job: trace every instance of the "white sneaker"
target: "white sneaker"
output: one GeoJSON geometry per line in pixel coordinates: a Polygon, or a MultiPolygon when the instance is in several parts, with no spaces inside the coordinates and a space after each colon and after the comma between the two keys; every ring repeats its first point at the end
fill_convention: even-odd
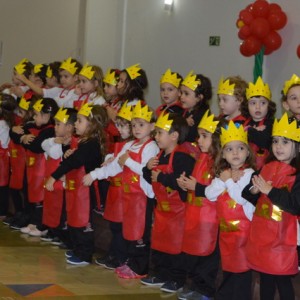
{"type": "Polygon", "coordinates": [[[41,231],[36,228],[32,230],[30,230],[28,234],[31,236],[39,237],[44,236],[47,234],[48,230],[41,231]]]}
{"type": "Polygon", "coordinates": [[[27,225],[29,226],[23,227],[19,230],[23,233],[29,234],[30,231],[36,229],[36,225],[31,224],[27,225]]]}

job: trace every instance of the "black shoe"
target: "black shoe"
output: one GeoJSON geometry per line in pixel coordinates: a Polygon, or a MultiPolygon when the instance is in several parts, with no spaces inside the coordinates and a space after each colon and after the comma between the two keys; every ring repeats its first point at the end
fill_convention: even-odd
{"type": "Polygon", "coordinates": [[[97,258],[96,260],[95,258],[95,263],[98,265],[102,266],[106,266],[104,265],[109,261],[113,259],[113,256],[109,255],[105,255],[105,256],[97,258]]]}
{"type": "Polygon", "coordinates": [[[141,283],[148,286],[155,286],[162,287],[160,286],[164,285],[165,281],[164,281],[159,278],[154,276],[149,275],[147,276],[146,277],[141,279],[141,283]]]}
{"type": "Polygon", "coordinates": [[[165,282],[161,287],[160,290],[165,292],[172,293],[176,293],[182,286],[183,285],[179,285],[177,282],[173,281],[169,281],[165,282]]]}
{"type": "Polygon", "coordinates": [[[104,266],[104,268],[108,269],[109,270],[114,270],[122,265],[123,263],[122,264],[118,258],[112,258],[112,259],[107,261],[104,266]]]}
{"type": "Polygon", "coordinates": [[[30,216],[26,214],[22,213],[17,219],[17,216],[15,221],[14,221],[10,224],[10,228],[17,230],[19,230],[23,227],[26,227],[30,222],[30,216]]]}
{"type": "Polygon", "coordinates": [[[14,216],[7,216],[3,219],[2,223],[3,221],[3,224],[8,225],[9,225],[13,222],[14,218],[14,216]]]}

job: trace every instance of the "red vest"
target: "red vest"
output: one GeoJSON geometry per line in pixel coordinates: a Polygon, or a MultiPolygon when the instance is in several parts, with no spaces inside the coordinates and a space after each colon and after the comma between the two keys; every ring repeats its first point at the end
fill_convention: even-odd
{"type": "Polygon", "coordinates": [[[9,153],[8,148],[5,149],[1,147],[1,142],[0,145],[0,182],[0,186],[7,186],[9,182],[9,160],[9,153]]]}
{"type": "Polygon", "coordinates": [[[232,199],[225,190],[217,199],[217,211],[220,227],[219,242],[222,266],[222,270],[225,271],[236,273],[244,272],[249,270],[248,263],[246,257],[246,251],[245,249],[250,229],[250,220],[246,216],[243,210],[243,207],[232,199]]]}
{"type": "MultiPolygon", "coordinates": [[[[188,191],[188,196],[186,206],[185,223],[183,243],[182,251],[191,255],[206,256],[212,253],[216,246],[218,231],[218,222],[217,217],[216,202],[210,201],[204,197],[195,197],[195,191],[188,191]]],[[[210,166],[212,165],[212,161],[208,153],[201,153],[199,160],[196,163],[192,175],[201,185],[209,185],[212,179],[210,173],[210,166]]]]}
{"type": "MultiPolygon", "coordinates": [[[[143,236],[145,228],[145,218],[146,210],[147,198],[144,192],[140,186],[140,176],[132,171],[129,167],[124,166],[122,179],[123,183],[123,236],[126,240],[133,241],[140,240],[143,236]]],[[[144,147],[153,140],[149,139],[148,141],[143,144],[138,153],[136,153],[129,151],[129,156],[137,162],[141,163],[142,154],[144,147]]]]}
{"type": "MultiPolygon", "coordinates": [[[[247,245],[247,254],[250,267],[261,272],[278,275],[291,275],[298,273],[298,260],[296,248],[297,244],[297,217],[283,211],[278,207],[272,204],[270,200],[265,194],[261,194],[257,204],[255,213],[252,220],[248,244],[247,245]]],[[[274,161],[264,166],[260,174],[267,181],[272,181],[272,186],[278,188],[286,188],[290,191],[294,183],[295,179],[294,173],[295,169],[289,165],[278,161],[274,161]]]]}
{"type": "MultiPolygon", "coordinates": [[[[154,218],[151,241],[151,248],[163,252],[171,254],[177,254],[181,253],[182,249],[183,234],[184,230],[185,204],[180,198],[178,191],[177,191],[165,186],[158,182],[152,182],[152,186],[157,200],[157,205],[154,211],[154,218]]],[[[168,175],[173,172],[172,166],[174,154],[176,150],[171,153],[169,160],[168,165],[160,165],[155,168],[168,175]]]]}
{"type": "MultiPolygon", "coordinates": [[[[52,191],[45,190],[45,193],[43,207],[43,223],[51,228],[55,228],[59,226],[60,223],[63,204],[63,195],[64,191],[62,181],[58,180],[54,184],[54,190],[52,191]]],[[[49,157],[46,161],[46,166],[45,177],[46,179],[51,176],[52,173],[56,170],[60,163],[62,159],[53,159],[49,157]]]]}
{"type": "MultiPolygon", "coordinates": [[[[104,218],[110,221],[115,222],[122,222],[123,220],[123,196],[122,177],[122,173],[120,173],[110,178],[110,185],[108,191],[107,196],[104,213],[104,218]]],[[[118,143],[114,143],[114,157],[116,157],[123,147],[125,143],[126,142],[122,142],[118,143]]]]}

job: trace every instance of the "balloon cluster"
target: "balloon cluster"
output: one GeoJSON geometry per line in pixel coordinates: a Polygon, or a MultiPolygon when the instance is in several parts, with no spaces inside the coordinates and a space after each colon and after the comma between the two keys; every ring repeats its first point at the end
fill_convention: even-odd
{"type": "Polygon", "coordinates": [[[242,41],[240,45],[240,50],[241,54],[247,57],[257,54],[264,46],[264,54],[267,55],[280,48],[282,41],[281,37],[277,31],[283,28],[287,22],[287,17],[278,4],[274,3],[269,4],[266,0],[257,0],[244,9],[240,11],[238,20],[236,21],[236,25],[239,29],[238,36],[242,41]]]}

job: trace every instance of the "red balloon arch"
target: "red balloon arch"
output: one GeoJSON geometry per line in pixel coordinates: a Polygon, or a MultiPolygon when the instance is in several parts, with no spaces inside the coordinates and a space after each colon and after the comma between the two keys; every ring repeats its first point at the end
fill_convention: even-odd
{"type": "MultiPolygon", "coordinates": [[[[242,41],[240,44],[240,50],[241,54],[247,57],[258,54],[263,48],[264,50],[263,54],[268,55],[279,49],[282,43],[281,37],[277,31],[283,28],[287,22],[287,17],[278,4],[274,3],[269,3],[265,0],[256,0],[254,3],[250,4],[244,9],[240,11],[238,20],[236,21],[236,25],[239,29],[238,36],[242,41]]],[[[300,57],[300,49],[297,49],[298,56],[300,57]]]]}

